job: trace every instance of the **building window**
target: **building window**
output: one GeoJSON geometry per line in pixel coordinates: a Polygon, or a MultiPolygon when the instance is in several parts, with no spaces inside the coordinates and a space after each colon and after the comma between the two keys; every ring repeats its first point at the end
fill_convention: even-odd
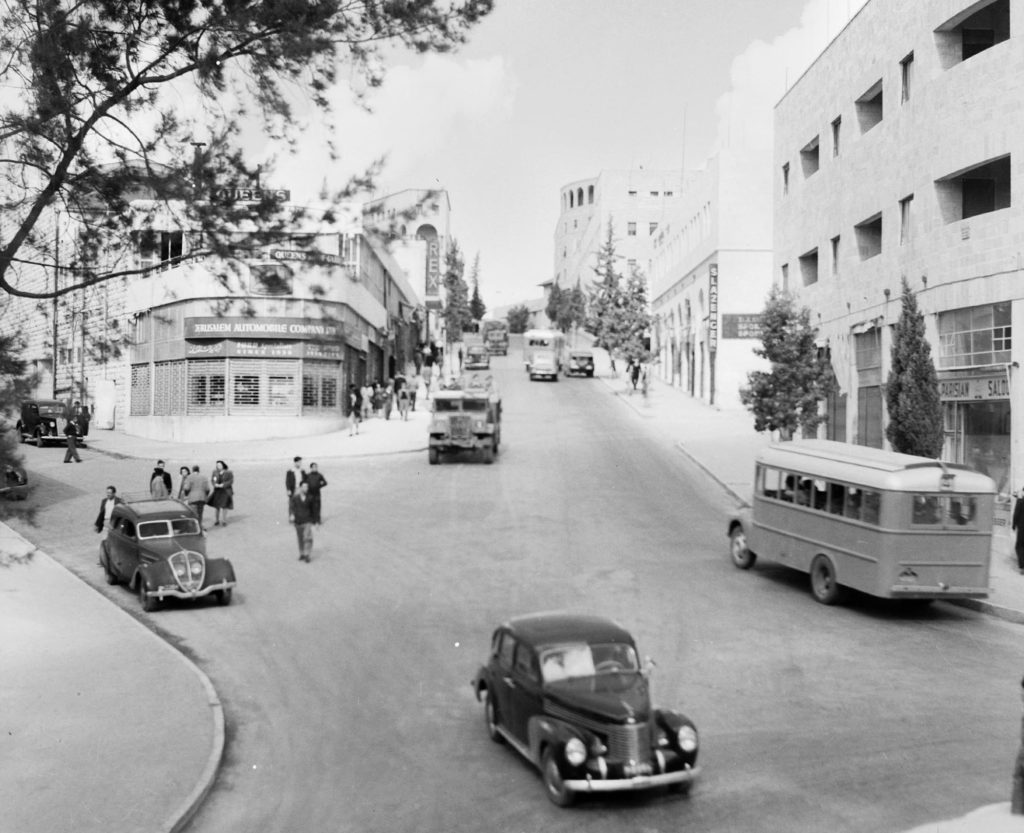
{"type": "Polygon", "coordinates": [[[637,226],[636,222],[627,222],[627,236],[635,237],[637,233],[637,226]]]}
{"type": "Polygon", "coordinates": [[[976,4],[953,17],[937,29],[935,33],[940,63],[945,70],[981,53],[998,44],[1008,40],[1011,35],[1010,0],[994,0],[980,7],[976,4]]]}
{"type": "Polygon", "coordinates": [[[785,293],[789,291],[789,268],[788,264],[784,264],[781,267],[781,271],[782,289],[785,293]]]}
{"type": "Polygon", "coordinates": [[[952,222],[1010,207],[1011,203],[1011,156],[991,160],[937,181],[936,188],[941,214],[945,223],[952,222]]]}
{"type": "Polygon", "coordinates": [[[854,226],[860,260],[866,260],[881,253],[882,249],[882,214],[880,213],[854,226]]]}
{"type": "Polygon", "coordinates": [[[634,259],[627,259],[626,265],[627,267],[627,276],[631,276],[635,272],[637,265],[637,261],[634,259]]]}
{"type": "Polygon", "coordinates": [[[582,187],[577,189],[577,195],[576,199],[577,207],[582,207],[583,203],[583,191],[582,187]]]}
{"type": "Polygon", "coordinates": [[[223,414],[225,410],[225,360],[205,360],[189,361],[187,370],[188,384],[188,394],[187,409],[190,414],[223,414]]]}
{"type": "Polygon", "coordinates": [[[787,195],[789,192],[789,174],[790,168],[789,163],[785,163],[782,167],[782,185],[783,195],[787,195]]]}
{"type": "Polygon", "coordinates": [[[854,336],[856,366],[858,381],[856,443],[870,447],[881,448],[883,444],[882,412],[881,363],[881,329],[876,327],[868,331],[854,336]]]}
{"type": "Polygon", "coordinates": [[[1008,363],[1011,359],[1012,338],[1009,302],[946,311],[938,314],[939,352],[939,366],[944,368],[1008,363]]]}
{"type": "Polygon", "coordinates": [[[668,190],[664,192],[664,196],[667,197],[672,197],[674,196],[674,192],[670,190],[668,190]]]}
{"type": "Polygon", "coordinates": [[[651,192],[650,190],[650,196],[653,197],[658,197],[660,192],[652,190],[651,192]]]}
{"type": "Polygon", "coordinates": [[[838,235],[831,238],[831,271],[833,276],[838,276],[839,268],[840,240],[840,236],[838,235]]]}
{"type": "Polygon", "coordinates": [[[911,223],[911,211],[913,200],[913,195],[910,195],[900,200],[900,246],[904,245],[910,240],[912,228],[911,223]]]}
{"type": "Polygon", "coordinates": [[[153,268],[179,260],[183,256],[184,240],[184,234],[180,231],[164,231],[142,230],[135,233],[137,266],[141,269],[153,268]]]}
{"type": "Polygon", "coordinates": [[[575,207],[574,204],[574,193],[570,190],[568,195],[569,199],[569,208],[571,209],[575,207]]]}
{"type": "Polygon", "coordinates": [[[628,191],[628,196],[631,197],[636,197],[638,193],[636,189],[632,189],[628,191]]]}
{"type": "Polygon", "coordinates": [[[914,59],[914,53],[912,52],[900,62],[901,72],[901,102],[905,103],[910,100],[912,84],[914,59]]]}
{"type": "Polygon", "coordinates": [[[587,194],[588,198],[588,204],[593,204],[594,200],[594,185],[589,185],[587,194]]]}
{"type": "Polygon", "coordinates": [[[808,286],[818,281],[818,250],[815,248],[799,257],[799,264],[803,285],[808,286]]]}
{"type": "Polygon", "coordinates": [[[655,233],[658,228],[658,222],[649,222],[649,234],[652,235],[655,233]]]}
{"type": "Polygon", "coordinates": [[[817,172],[820,166],[819,147],[819,137],[815,136],[800,152],[801,164],[804,177],[806,178],[817,172]]]}
{"type": "Polygon", "coordinates": [[[883,88],[882,83],[880,79],[866,91],[855,103],[859,127],[862,134],[867,132],[881,121],[883,117],[883,88]]]}
{"type": "Polygon", "coordinates": [[[151,383],[151,372],[149,364],[132,365],[131,372],[130,415],[148,415],[150,411],[151,383]]]}
{"type": "Polygon", "coordinates": [[[841,117],[837,117],[831,122],[832,144],[832,155],[834,158],[839,156],[840,150],[840,139],[841,125],[842,121],[841,117]]]}

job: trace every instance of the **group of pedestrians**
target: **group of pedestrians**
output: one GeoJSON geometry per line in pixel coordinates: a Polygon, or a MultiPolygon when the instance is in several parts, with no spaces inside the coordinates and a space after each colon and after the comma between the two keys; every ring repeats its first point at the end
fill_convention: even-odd
{"type": "Polygon", "coordinates": [[[348,391],[348,405],[350,436],[359,434],[360,423],[373,418],[391,419],[392,414],[397,412],[398,420],[408,420],[409,411],[415,411],[417,399],[424,400],[429,399],[430,382],[423,377],[417,375],[412,381],[400,374],[388,380],[386,384],[375,383],[362,385],[350,384],[348,391]]]}
{"type": "Polygon", "coordinates": [[[164,460],[158,460],[149,480],[149,493],[152,498],[160,498],[173,497],[189,506],[197,518],[202,529],[205,510],[207,504],[215,510],[215,526],[227,526],[228,512],[234,508],[234,474],[223,460],[216,461],[212,477],[208,479],[202,472],[198,464],[181,466],[179,470],[180,479],[175,491],[171,473],[166,471],[164,460]]]}
{"type": "Polygon", "coordinates": [[[288,501],[288,518],[295,528],[297,537],[300,561],[310,563],[313,544],[313,527],[321,525],[321,492],[328,484],[326,479],[319,471],[316,463],[310,463],[308,471],[303,467],[302,457],[297,456],[293,458],[293,466],[286,472],[285,484],[288,501]]]}

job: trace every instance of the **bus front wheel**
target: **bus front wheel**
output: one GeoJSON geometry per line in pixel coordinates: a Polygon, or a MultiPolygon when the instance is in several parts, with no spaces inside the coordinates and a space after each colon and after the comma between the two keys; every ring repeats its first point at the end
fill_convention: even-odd
{"type": "Polygon", "coordinates": [[[746,571],[754,565],[757,556],[749,549],[744,531],[742,526],[736,525],[730,532],[730,555],[735,566],[746,571]]]}
{"type": "Polygon", "coordinates": [[[834,566],[830,559],[824,555],[818,555],[813,560],[810,571],[810,581],[812,594],[816,601],[826,605],[836,604],[841,598],[841,588],[836,579],[836,574],[834,566]]]}

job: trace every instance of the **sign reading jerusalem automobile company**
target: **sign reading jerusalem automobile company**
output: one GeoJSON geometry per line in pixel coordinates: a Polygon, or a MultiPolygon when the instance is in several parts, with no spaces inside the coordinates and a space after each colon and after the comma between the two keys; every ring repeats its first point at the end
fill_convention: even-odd
{"type": "Polygon", "coordinates": [[[294,339],[298,340],[339,341],[343,340],[343,328],[340,323],[315,319],[282,317],[187,317],[184,321],[184,339],[294,339]]]}

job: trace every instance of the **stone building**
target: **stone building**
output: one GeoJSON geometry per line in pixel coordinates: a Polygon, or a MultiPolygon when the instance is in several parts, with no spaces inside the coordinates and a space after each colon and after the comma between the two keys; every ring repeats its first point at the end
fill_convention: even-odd
{"type": "Polygon", "coordinates": [[[774,113],[774,277],[809,307],[836,376],[839,392],[827,405],[828,422],[821,432],[830,438],[877,447],[886,446],[884,386],[889,370],[893,326],[899,317],[902,278],[915,290],[938,372],[945,425],[944,459],[972,465],[991,474],[1005,496],[1024,478],[1024,406],[1020,370],[1024,346],[1014,335],[1024,323],[1024,68],[1024,6],[1004,0],[920,0],[870,0],[778,102],[774,113]]]}

